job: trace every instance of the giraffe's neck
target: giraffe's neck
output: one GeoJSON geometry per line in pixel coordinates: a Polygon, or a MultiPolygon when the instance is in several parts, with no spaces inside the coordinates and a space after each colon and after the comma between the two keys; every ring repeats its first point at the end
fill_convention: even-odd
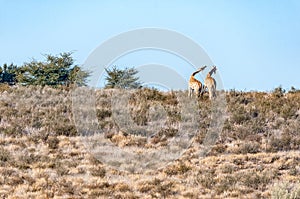
{"type": "Polygon", "coordinates": [[[192,73],[192,76],[195,76],[196,74],[200,72],[201,71],[195,71],[196,72],[192,73]]]}
{"type": "Polygon", "coordinates": [[[212,69],[207,75],[207,77],[211,77],[215,70],[216,69],[212,69]]]}

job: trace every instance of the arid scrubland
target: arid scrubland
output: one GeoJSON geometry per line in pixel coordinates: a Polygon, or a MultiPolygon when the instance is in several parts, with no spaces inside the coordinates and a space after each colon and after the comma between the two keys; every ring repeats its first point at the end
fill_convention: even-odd
{"type": "MultiPolygon", "coordinates": [[[[198,126],[197,133],[192,144],[182,157],[163,168],[142,173],[134,173],[114,169],[98,160],[87,150],[82,142],[82,136],[78,133],[73,120],[71,89],[32,86],[28,87],[8,87],[2,86],[0,98],[0,197],[5,198],[300,198],[300,92],[296,90],[285,93],[279,88],[270,93],[230,91],[226,92],[227,109],[223,129],[214,145],[205,157],[200,157],[196,155],[203,142],[210,124],[211,103],[206,93],[198,103],[198,126]]],[[[176,135],[182,119],[180,112],[181,108],[176,95],[188,95],[187,91],[183,92],[176,91],[165,93],[150,89],[142,89],[133,91],[128,101],[130,116],[137,128],[133,128],[127,132],[121,129],[113,116],[112,96],[117,96],[118,90],[109,89],[95,91],[96,101],[95,107],[99,125],[99,131],[104,133],[106,139],[120,148],[135,147],[157,149],[168,144],[168,140],[176,135]],[[146,128],[146,132],[137,127],[146,128]],[[156,111],[161,108],[165,111],[156,111]]]]}

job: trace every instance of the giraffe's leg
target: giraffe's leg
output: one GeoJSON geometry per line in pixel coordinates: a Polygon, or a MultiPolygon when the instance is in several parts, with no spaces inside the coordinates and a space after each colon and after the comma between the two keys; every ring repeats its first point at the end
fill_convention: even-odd
{"type": "Polygon", "coordinates": [[[198,98],[199,96],[199,89],[196,89],[196,92],[195,94],[198,98]]]}
{"type": "Polygon", "coordinates": [[[208,88],[209,96],[210,101],[212,98],[212,89],[210,88],[208,88]]]}
{"type": "Polygon", "coordinates": [[[202,97],[205,91],[204,89],[206,88],[203,86],[201,88],[200,96],[202,97]]]}
{"type": "Polygon", "coordinates": [[[214,88],[215,96],[216,98],[217,96],[216,87],[214,88]]]}
{"type": "Polygon", "coordinates": [[[194,89],[192,88],[190,88],[190,97],[193,97],[194,91],[194,89]]]}
{"type": "Polygon", "coordinates": [[[215,98],[216,98],[216,88],[214,86],[212,89],[212,97],[215,98]]]}

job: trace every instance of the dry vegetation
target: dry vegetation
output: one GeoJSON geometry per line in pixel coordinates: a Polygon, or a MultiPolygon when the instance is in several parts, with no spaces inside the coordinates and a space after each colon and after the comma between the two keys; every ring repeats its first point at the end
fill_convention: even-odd
{"type": "MultiPolygon", "coordinates": [[[[300,156],[299,152],[300,144],[300,92],[296,91],[285,93],[280,89],[275,89],[272,93],[231,91],[226,93],[227,109],[226,119],[223,130],[219,138],[206,157],[200,158],[195,155],[204,138],[210,123],[209,117],[211,104],[206,95],[199,103],[199,129],[194,143],[181,158],[164,168],[143,173],[131,173],[116,170],[100,162],[85,149],[77,132],[73,121],[71,91],[67,89],[54,89],[47,87],[17,87],[13,88],[2,86],[0,98],[0,198],[7,198],[300,198],[300,156]]],[[[149,89],[134,91],[129,100],[129,108],[131,117],[136,125],[146,127],[154,124],[162,127],[157,132],[144,132],[134,129],[130,132],[121,131],[112,116],[112,107],[110,98],[116,90],[96,91],[96,111],[99,122],[99,129],[103,129],[107,139],[121,148],[131,146],[151,148],[155,149],[166,144],[169,138],[177,134],[177,124],[181,122],[180,107],[176,98],[175,92],[163,93],[149,89]],[[165,115],[157,115],[155,109],[163,108],[165,115]],[[150,140],[144,139],[147,133],[155,134],[150,140]],[[154,122],[149,118],[158,118],[154,122]]]]}

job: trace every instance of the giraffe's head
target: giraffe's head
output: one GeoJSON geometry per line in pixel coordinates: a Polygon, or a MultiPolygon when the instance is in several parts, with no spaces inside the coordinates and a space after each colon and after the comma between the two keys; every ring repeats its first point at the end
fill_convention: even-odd
{"type": "Polygon", "coordinates": [[[217,68],[215,67],[217,66],[213,66],[211,70],[211,74],[216,73],[217,68]]]}
{"type": "Polygon", "coordinates": [[[206,69],[204,68],[208,67],[205,65],[204,66],[198,69],[198,71],[202,71],[206,69]]]}

